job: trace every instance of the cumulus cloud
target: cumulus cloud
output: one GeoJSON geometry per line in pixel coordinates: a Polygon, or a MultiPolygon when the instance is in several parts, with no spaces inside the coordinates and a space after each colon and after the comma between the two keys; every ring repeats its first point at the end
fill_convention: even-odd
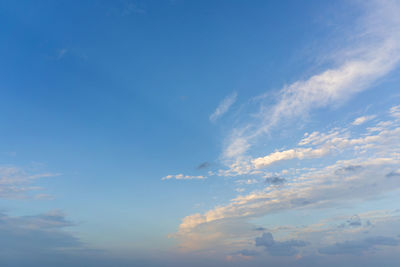
{"type": "Polygon", "coordinates": [[[176,174],[178,175],[168,175],[161,178],[161,180],[168,180],[172,179],[181,180],[186,180],[201,179],[205,179],[208,177],[200,175],[198,176],[185,175],[181,174],[176,174]]]}
{"type": "Polygon", "coordinates": [[[217,120],[226,113],[229,109],[236,101],[237,97],[237,93],[235,92],[234,92],[228,96],[220,103],[216,109],[213,114],[211,114],[209,118],[211,122],[215,122],[217,120]]]}

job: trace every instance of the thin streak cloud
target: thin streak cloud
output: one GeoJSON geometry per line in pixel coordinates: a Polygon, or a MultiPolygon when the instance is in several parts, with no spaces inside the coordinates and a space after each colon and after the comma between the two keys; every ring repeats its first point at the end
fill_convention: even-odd
{"type": "Polygon", "coordinates": [[[228,111],[231,106],[236,102],[237,97],[237,93],[235,92],[234,92],[228,96],[220,103],[216,109],[213,114],[211,114],[209,118],[211,122],[215,122],[228,111]]]}

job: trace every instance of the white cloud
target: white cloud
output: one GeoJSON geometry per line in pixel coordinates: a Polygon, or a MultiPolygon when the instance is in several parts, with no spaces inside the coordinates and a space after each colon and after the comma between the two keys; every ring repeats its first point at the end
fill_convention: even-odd
{"type": "Polygon", "coordinates": [[[356,125],[357,126],[362,124],[375,118],[377,116],[373,115],[369,115],[371,116],[362,116],[355,119],[352,123],[352,125],[356,125]]]}
{"type": "Polygon", "coordinates": [[[276,162],[284,160],[288,160],[298,158],[296,159],[313,158],[317,158],[325,155],[331,150],[327,147],[316,148],[318,149],[307,148],[303,148],[291,149],[283,151],[278,151],[270,154],[264,157],[260,157],[251,161],[256,169],[262,168],[270,165],[276,162]]]}
{"type": "Polygon", "coordinates": [[[228,111],[231,106],[236,102],[237,97],[237,93],[235,92],[234,92],[228,96],[220,103],[216,109],[213,114],[209,115],[211,116],[209,117],[210,121],[214,122],[228,111]]]}
{"type": "Polygon", "coordinates": [[[196,176],[194,176],[179,174],[175,175],[168,175],[161,178],[161,180],[166,180],[173,179],[180,180],[184,180],[201,179],[205,179],[208,177],[204,176],[200,176],[202,175],[196,176]]]}

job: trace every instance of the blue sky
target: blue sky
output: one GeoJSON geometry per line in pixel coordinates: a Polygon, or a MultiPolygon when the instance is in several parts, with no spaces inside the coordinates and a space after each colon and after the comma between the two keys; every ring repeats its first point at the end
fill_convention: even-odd
{"type": "Polygon", "coordinates": [[[3,1],[0,5],[0,59],[1,102],[0,133],[2,144],[0,151],[0,231],[2,236],[0,262],[2,266],[203,266],[283,266],[377,266],[398,266],[400,247],[400,194],[400,67],[400,1],[129,1],[44,1],[3,1]]]}

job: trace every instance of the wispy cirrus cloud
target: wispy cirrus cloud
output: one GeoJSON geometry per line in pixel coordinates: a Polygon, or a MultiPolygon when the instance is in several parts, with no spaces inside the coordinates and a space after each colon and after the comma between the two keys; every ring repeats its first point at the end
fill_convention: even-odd
{"type": "MultiPolygon", "coordinates": [[[[58,176],[61,174],[57,173],[50,173],[46,172],[42,173],[37,173],[33,174],[27,171],[22,168],[14,166],[0,166],[0,198],[14,199],[17,198],[26,198],[30,197],[32,192],[39,191],[43,188],[33,184],[38,180],[44,178],[48,178],[58,176]]],[[[40,194],[32,196],[35,198],[41,198],[48,195],[40,194]]]]}
{"type": "Polygon", "coordinates": [[[236,102],[237,96],[237,92],[233,92],[233,93],[227,96],[218,106],[214,112],[214,113],[211,114],[209,118],[211,122],[215,122],[228,111],[231,106],[236,102]]]}
{"type": "Polygon", "coordinates": [[[222,155],[227,159],[241,157],[252,147],[256,145],[257,138],[267,133],[274,127],[283,122],[288,121],[296,117],[301,117],[316,109],[341,104],[358,93],[367,89],[377,80],[387,74],[397,66],[400,61],[400,16],[400,5],[394,1],[373,1],[368,4],[365,15],[358,26],[359,32],[353,33],[352,40],[341,52],[335,54],[335,66],[324,70],[304,80],[300,80],[282,88],[278,93],[275,105],[261,105],[257,121],[253,123],[245,123],[242,127],[233,129],[222,155]]]}

